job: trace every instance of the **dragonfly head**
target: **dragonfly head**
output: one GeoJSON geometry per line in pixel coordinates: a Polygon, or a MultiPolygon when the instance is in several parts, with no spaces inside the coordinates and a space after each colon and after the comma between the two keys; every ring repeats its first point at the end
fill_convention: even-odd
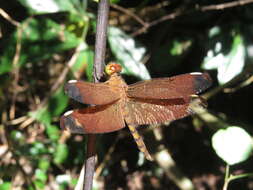
{"type": "Polygon", "coordinates": [[[111,76],[111,75],[115,73],[119,73],[123,70],[122,69],[121,65],[115,63],[111,63],[107,65],[106,66],[105,71],[107,75],[111,76]]]}

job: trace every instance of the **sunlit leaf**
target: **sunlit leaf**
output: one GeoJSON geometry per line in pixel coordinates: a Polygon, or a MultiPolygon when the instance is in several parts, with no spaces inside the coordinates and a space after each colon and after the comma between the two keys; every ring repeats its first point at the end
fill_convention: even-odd
{"type": "Polygon", "coordinates": [[[36,179],[41,180],[39,181],[45,182],[47,180],[47,176],[45,172],[43,170],[37,169],[35,171],[35,175],[36,179]]]}
{"type": "Polygon", "coordinates": [[[5,182],[1,184],[0,185],[0,189],[3,190],[11,190],[11,183],[9,182],[5,182]]]}
{"type": "Polygon", "coordinates": [[[45,187],[45,183],[40,180],[34,180],[34,183],[36,187],[36,190],[43,190],[45,187]]]}
{"type": "Polygon", "coordinates": [[[54,154],[54,163],[59,164],[63,163],[66,159],[68,155],[68,148],[66,144],[58,144],[56,150],[54,154]]]}
{"type": "Polygon", "coordinates": [[[39,142],[35,142],[31,145],[33,145],[30,149],[30,154],[36,156],[40,155],[38,154],[43,154],[48,152],[47,148],[43,143],[39,142]]]}
{"type": "Polygon", "coordinates": [[[60,184],[67,183],[68,185],[71,181],[71,176],[67,174],[62,174],[64,175],[57,175],[56,178],[56,182],[60,184]]]}
{"type": "Polygon", "coordinates": [[[74,13],[77,12],[76,7],[74,3],[79,3],[78,5],[80,6],[80,1],[79,2],[75,0],[63,0],[65,1],[57,0],[17,0],[26,7],[31,14],[44,14],[61,12],[66,11],[74,13]]]}
{"type": "Polygon", "coordinates": [[[192,42],[189,40],[182,42],[175,40],[174,39],[172,46],[171,51],[170,49],[170,54],[174,56],[180,55],[190,46],[192,42]]]}
{"type": "Polygon", "coordinates": [[[146,50],[145,48],[140,45],[137,44],[135,40],[116,27],[110,27],[108,31],[108,37],[110,46],[112,51],[116,58],[116,61],[122,65],[124,69],[123,68],[123,73],[134,75],[141,78],[142,79],[150,79],[150,77],[149,73],[144,64],[141,62],[145,54],[146,50]]]}
{"type": "Polygon", "coordinates": [[[209,38],[211,38],[221,33],[221,30],[219,26],[215,26],[210,29],[208,34],[209,38]]]}
{"type": "Polygon", "coordinates": [[[249,157],[253,150],[252,138],[251,137],[245,130],[239,127],[235,126],[232,126],[225,129],[221,129],[219,130],[213,135],[212,140],[212,145],[216,152],[218,156],[222,158],[227,164],[231,165],[245,161],[249,157]]]}
{"type": "Polygon", "coordinates": [[[240,34],[234,36],[232,47],[229,53],[225,55],[222,51],[222,44],[219,42],[217,42],[214,49],[213,50],[209,50],[207,56],[204,60],[203,67],[205,69],[217,69],[218,71],[218,75],[217,77],[220,84],[224,84],[232,79],[237,75],[241,73],[244,67],[245,63],[245,59],[246,49],[242,38],[240,34]]]}

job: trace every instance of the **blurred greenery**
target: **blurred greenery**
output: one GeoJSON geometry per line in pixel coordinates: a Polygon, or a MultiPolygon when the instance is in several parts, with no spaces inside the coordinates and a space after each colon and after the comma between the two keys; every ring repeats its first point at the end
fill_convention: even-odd
{"type": "MultiPolygon", "coordinates": [[[[253,6],[250,2],[241,5],[233,1],[187,1],[145,0],[139,1],[111,0],[106,61],[120,63],[123,67],[123,77],[130,83],[157,77],[166,77],[189,72],[208,72],[213,80],[213,86],[206,93],[209,105],[206,112],[215,118],[197,115],[176,121],[161,129],[163,137],[159,142],[155,141],[153,132],[144,127],[139,128],[143,132],[148,149],[155,155],[160,151],[156,144],[161,144],[169,151],[176,164],[174,168],[180,168],[197,189],[223,189],[225,164],[231,164],[231,173],[252,173],[252,137],[253,131],[252,110],[253,104],[251,98],[253,94],[252,86],[253,28],[252,16],[253,6]],[[231,126],[237,126],[237,135],[231,134],[231,126]],[[242,146],[240,138],[248,141],[242,146]]],[[[64,84],[71,79],[79,79],[92,81],[92,68],[93,70],[97,2],[89,0],[22,0],[14,1],[2,1],[0,8],[0,109],[1,116],[0,131],[0,190],[23,189],[74,189],[84,160],[86,139],[86,135],[72,135],[60,129],[59,118],[66,111],[83,106],[71,100],[64,94],[64,84]]],[[[133,140],[126,130],[100,136],[97,143],[98,161],[102,170],[94,181],[94,189],[181,189],[177,184],[157,162],[147,162],[141,157],[133,140]],[[112,150],[108,160],[104,160],[109,150],[112,150]]],[[[237,181],[229,185],[229,189],[252,189],[252,177],[237,181]]]]}

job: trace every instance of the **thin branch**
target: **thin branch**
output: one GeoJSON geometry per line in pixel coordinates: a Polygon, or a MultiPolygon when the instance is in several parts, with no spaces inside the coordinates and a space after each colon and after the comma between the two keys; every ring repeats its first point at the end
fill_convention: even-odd
{"type": "Polygon", "coordinates": [[[139,29],[130,35],[132,36],[133,36],[133,37],[141,34],[145,32],[146,32],[147,29],[165,21],[174,19],[179,16],[183,15],[185,13],[180,9],[179,9],[174,12],[170,14],[160,17],[160,18],[149,23],[145,23],[147,24],[143,27],[139,29]]]}
{"type": "MultiPolygon", "coordinates": [[[[94,64],[93,69],[93,79],[95,83],[100,81],[103,75],[104,71],[105,60],[106,44],[106,39],[108,22],[109,6],[109,0],[100,0],[99,2],[98,11],[97,24],[96,33],[95,54],[94,64]]],[[[85,164],[84,185],[83,189],[86,190],[90,190],[92,189],[93,179],[95,169],[96,157],[95,155],[96,153],[95,149],[96,143],[95,144],[96,139],[96,135],[92,134],[90,134],[86,137],[88,138],[87,147],[87,151],[85,164]]]]}
{"type": "Polygon", "coordinates": [[[148,24],[142,19],[131,11],[129,11],[129,10],[122,7],[116,4],[111,4],[110,6],[117,10],[118,10],[126,14],[127,15],[128,15],[134,19],[144,27],[146,27],[148,24]]]}
{"type": "Polygon", "coordinates": [[[14,90],[13,92],[11,104],[10,111],[9,115],[10,119],[11,120],[15,118],[16,106],[16,98],[18,93],[17,90],[19,78],[19,69],[18,64],[20,56],[22,43],[21,42],[22,38],[22,34],[23,28],[22,30],[22,25],[18,25],[17,30],[17,34],[16,51],[13,60],[13,73],[12,71],[13,77],[12,87],[14,90]]]}
{"type": "Polygon", "coordinates": [[[106,41],[107,30],[108,20],[109,5],[108,0],[101,0],[99,1],[98,14],[97,22],[96,35],[95,54],[94,64],[93,71],[94,71],[93,74],[94,82],[100,82],[98,81],[102,78],[104,71],[105,61],[106,41]]]}
{"type": "Polygon", "coordinates": [[[20,23],[10,17],[4,10],[0,8],[0,15],[12,24],[17,27],[21,26],[20,25],[20,23]]]}
{"type": "Polygon", "coordinates": [[[165,21],[174,19],[179,16],[185,15],[195,11],[207,11],[218,10],[222,10],[238,6],[243,6],[248,4],[253,3],[253,0],[237,0],[239,1],[234,1],[226,3],[214,5],[200,6],[197,5],[194,10],[189,10],[183,11],[179,9],[174,12],[164,16],[158,19],[148,23],[143,27],[142,27],[136,31],[131,34],[132,36],[136,36],[141,34],[147,31],[149,28],[154,26],[160,23],[165,21]]]}
{"type": "Polygon", "coordinates": [[[214,5],[203,6],[199,8],[202,11],[219,10],[222,10],[228,8],[230,8],[238,6],[242,6],[248,4],[253,3],[253,0],[236,0],[238,1],[234,1],[220,4],[214,5]]]}

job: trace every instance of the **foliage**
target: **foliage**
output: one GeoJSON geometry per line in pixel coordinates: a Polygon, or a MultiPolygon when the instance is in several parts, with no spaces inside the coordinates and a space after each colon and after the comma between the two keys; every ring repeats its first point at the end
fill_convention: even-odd
{"type": "MultiPolygon", "coordinates": [[[[213,79],[213,87],[203,96],[208,98],[209,105],[205,116],[199,115],[193,119],[187,118],[172,123],[170,127],[161,128],[163,136],[159,141],[151,138],[153,130],[144,131],[145,140],[155,156],[160,151],[158,147],[171,151],[175,162],[173,168],[182,168],[183,178],[195,182],[196,189],[221,189],[220,185],[223,177],[225,164],[222,160],[231,165],[232,170],[240,176],[247,172],[252,172],[252,118],[252,102],[249,97],[253,96],[252,85],[252,36],[253,32],[252,15],[253,8],[250,3],[241,5],[231,1],[153,1],[149,0],[137,1],[112,0],[108,32],[107,61],[113,61],[121,64],[124,69],[123,73],[127,82],[134,82],[155,77],[164,77],[189,72],[203,71],[209,73],[213,79]],[[218,6],[212,6],[216,3],[222,4],[223,10],[218,6]],[[232,2],[232,7],[227,5],[232,2]]],[[[66,81],[72,79],[80,79],[91,81],[94,56],[94,43],[97,2],[84,0],[20,0],[10,3],[6,2],[0,4],[0,111],[1,115],[0,138],[0,189],[6,190],[18,188],[25,189],[74,189],[85,155],[85,135],[70,135],[59,128],[59,118],[67,110],[78,107],[65,95],[63,86],[66,81]]],[[[99,163],[105,163],[101,171],[97,170],[102,179],[96,178],[94,186],[98,189],[103,189],[99,186],[102,182],[104,189],[176,189],[172,184],[178,184],[173,177],[168,179],[171,174],[160,165],[143,160],[133,142],[123,131],[115,133],[103,135],[97,144],[99,163]],[[103,162],[106,157],[108,151],[110,158],[103,162]]],[[[231,184],[231,189],[250,189],[250,178],[231,184]]],[[[228,181],[235,179],[231,176],[228,181]]]]}

